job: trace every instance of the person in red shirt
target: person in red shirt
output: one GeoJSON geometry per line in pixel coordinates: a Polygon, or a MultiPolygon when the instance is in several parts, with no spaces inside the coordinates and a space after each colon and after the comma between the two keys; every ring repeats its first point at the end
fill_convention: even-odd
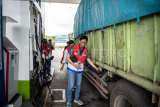
{"type": "Polygon", "coordinates": [[[99,70],[90,59],[90,57],[89,57],[87,49],[85,47],[88,41],[88,37],[86,36],[81,36],[79,42],[79,44],[78,45],[74,45],[69,51],[67,56],[66,59],[68,62],[68,69],[69,83],[67,95],[68,100],[67,105],[67,107],[72,107],[71,101],[72,99],[72,92],[75,82],[75,78],[76,80],[76,84],[75,97],[74,102],[78,103],[79,105],[83,105],[83,101],[80,100],[79,97],[81,87],[82,75],[84,67],[84,63],[87,59],[87,61],[92,67],[96,69],[97,72],[99,72],[99,70]]]}
{"type": "Polygon", "coordinates": [[[65,49],[69,46],[69,41],[65,42],[67,43],[67,47],[66,45],[63,52],[63,55],[61,59],[61,63],[60,61],[61,64],[64,58],[64,53],[65,49]]]}
{"type": "Polygon", "coordinates": [[[66,57],[71,47],[75,45],[73,44],[75,44],[73,40],[71,40],[69,41],[69,45],[64,51],[64,56],[62,62],[62,66],[60,70],[61,72],[64,68],[65,63],[67,63],[66,57]]]}
{"type": "Polygon", "coordinates": [[[47,72],[45,72],[46,74],[46,76],[50,76],[51,78],[50,70],[51,64],[51,60],[53,56],[50,55],[50,46],[48,42],[47,44],[47,39],[44,38],[43,41],[42,47],[41,45],[40,48],[42,51],[43,56],[46,56],[42,58],[45,59],[47,68],[48,68],[47,72]]]}
{"type": "Polygon", "coordinates": [[[55,50],[54,46],[52,45],[52,41],[53,40],[49,39],[50,51],[50,55],[52,55],[52,50],[55,50]]]}

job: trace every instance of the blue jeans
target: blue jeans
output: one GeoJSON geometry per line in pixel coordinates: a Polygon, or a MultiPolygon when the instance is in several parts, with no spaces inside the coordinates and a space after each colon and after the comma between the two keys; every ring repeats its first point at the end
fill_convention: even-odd
{"type": "Polygon", "coordinates": [[[48,67],[47,74],[51,74],[50,73],[51,61],[47,61],[46,63],[47,69],[48,67]]]}
{"type": "Polygon", "coordinates": [[[80,92],[81,88],[82,74],[83,73],[75,73],[71,71],[68,70],[69,83],[67,97],[69,102],[70,101],[72,100],[71,96],[72,98],[72,90],[74,86],[75,82],[75,77],[76,79],[76,86],[75,95],[75,99],[78,99],[79,97],[80,92]]]}

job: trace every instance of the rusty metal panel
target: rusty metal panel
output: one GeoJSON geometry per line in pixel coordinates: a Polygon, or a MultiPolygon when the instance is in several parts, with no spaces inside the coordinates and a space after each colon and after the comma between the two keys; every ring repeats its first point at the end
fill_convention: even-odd
{"type": "Polygon", "coordinates": [[[92,32],[88,32],[89,34],[89,38],[90,36],[89,41],[89,45],[90,43],[89,47],[90,51],[89,52],[89,56],[91,56],[91,54],[93,46],[92,43],[93,45],[93,41],[92,32]]]}
{"type": "Polygon", "coordinates": [[[154,39],[155,43],[154,41],[155,49],[155,56],[154,71],[154,81],[153,79],[154,84],[159,84],[160,86],[160,13],[156,13],[155,15],[154,13],[154,31],[155,29],[154,34],[154,39]]]}
{"type": "Polygon", "coordinates": [[[127,73],[122,70],[116,70],[115,67],[113,67],[109,66],[105,64],[104,63],[103,68],[110,70],[108,71],[111,71],[116,74],[134,83],[152,92],[158,95],[160,95],[160,86],[152,83],[152,82],[147,80],[143,78],[141,78],[141,77],[131,73],[127,73]]]}
{"type": "Polygon", "coordinates": [[[125,53],[124,49],[125,45],[124,36],[124,28],[123,23],[118,24],[116,25],[116,29],[114,31],[114,35],[112,36],[113,38],[113,65],[121,69],[124,69],[124,51],[125,53]]]}
{"type": "Polygon", "coordinates": [[[94,31],[92,34],[92,46],[91,55],[91,59],[95,60],[96,56],[95,45],[95,39],[96,35],[94,31]]]}
{"type": "Polygon", "coordinates": [[[89,31],[86,35],[88,38],[88,42],[86,46],[86,47],[88,51],[89,56],[91,52],[90,44],[91,46],[91,40],[89,31]]]}
{"type": "Polygon", "coordinates": [[[104,28],[104,32],[103,43],[103,63],[109,64],[109,46],[108,48],[109,44],[109,28],[104,28]]]}
{"type": "Polygon", "coordinates": [[[89,47],[90,49],[89,56],[91,56],[92,48],[92,41],[93,43],[92,36],[92,32],[88,32],[90,37],[90,43],[89,41],[90,45],[89,47]]]}
{"type": "Polygon", "coordinates": [[[125,44],[125,49],[128,53],[127,52],[127,57],[125,57],[124,66],[124,71],[128,70],[126,71],[129,72],[131,71],[131,21],[127,21],[125,27],[124,32],[125,30],[125,39],[126,43],[125,41],[126,46],[125,44]]]}
{"type": "Polygon", "coordinates": [[[102,30],[100,29],[95,31],[96,37],[95,35],[95,40],[94,45],[95,43],[95,48],[96,60],[100,62],[104,61],[103,60],[103,40],[102,42],[103,39],[102,34],[102,30]]]}
{"type": "Polygon", "coordinates": [[[147,16],[141,18],[140,23],[141,24],[137,24],[137,20],[136,19],[131,21],[131,71],[135,74],[139,76],[143,77],[150,80],[153,80],[153,75],[155,60],[155,53],[154,36],[154,14],[147,16]]]}
{"type": "MultiPolygon", "coordinates": [[[[94,49],[95,53],[95,60],[98,61],[99,59],[99,36],[101,35],[98,35],[98,30],[96,30],[95,33],[95,37],[94,41],[95,51],[94,49]]],[[[100,30],[99,31],[100,33],[100,30]]]]}
{"type": "Polygon", "coordinates": [[[104,28],[104,32],[103,43],[103,62],[107,64],[112,66],[113,64],[113,48],[112,50],[113,46],[113,37],[114,31],[113,26],[108,27],[104,28]]]}
{"type": "MultiPolygon", "coordinates": [[[[85,46],[87,49],[88,51],[88,47],[89,43],[87,41],[87,45],[85,46]]],[[[84,35],[87,36],[89,40],[89,33],[88,33],[84,35]]]]}
{"type": "Polygon", "coordinates": [[[113,66],[113,39],[114,31],[113,26],[110,26],[109,29],[109,47],[108,45],[109,49],[109,65],[112,66],[113,66]]]}
{"type": "Polygon", "coordinates": [[[103,62],[103,48],[104,50],[103,45],[103,40],[104,38],[102,34],[102,30],[100,28],[97,33],[99,36],[98,35],[99,39],[98,37],[99,42],[98,46],[99,52],[99,57],[98,61],[101,62],[103,62]]]}

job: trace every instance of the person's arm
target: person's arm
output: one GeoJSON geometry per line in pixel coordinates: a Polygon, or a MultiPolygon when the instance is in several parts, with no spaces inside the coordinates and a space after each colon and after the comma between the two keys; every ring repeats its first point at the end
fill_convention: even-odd
{"type": "Polygon", "coordinates": [[[54,46],[52,45],[53,50],[55,50],[54,46]]]}
{"type": "Polygon", "coordinates": [[[89,55],[87,53],[87,60],[90,65],[94,68],[95,68],[98,73],[99,73],[99,70],[90,59],[89,55]]]}
{"type": "Polygon", "coordinates": [[[60,70],[61,72],[64,68],[64,66],[67,61],[66,62],[66,57],[68,53],[67,48],[64,53],[64,57],[62,63],[63,63],[61,68],[60,70]]]}
{"type": "Polygon", "coordinates": [[[61,66],[60,70],[61,72],[64,68],[65,63],[62,63],[62,68],[61,66]]]}
{"type": "Polygon", "coordinates": [[[74,64],[70,58],[69,54],[68,56],[67,54],[66,60],[72,65],[78,69],[81,69],[79,65],[78,64],[74,64]]]}
{"type": "Polygon", "coordinates": [[[64,52],[64,57],[62,63],[66,63],[67,61],[66,62],[66,57],[68,53],[67,48],[64,52]]]}
{"type": "Polygon", "coordinates": [[[63,55],[61,59],[61,64],[64,58],[64,52],[63,50],[63,55]]]}

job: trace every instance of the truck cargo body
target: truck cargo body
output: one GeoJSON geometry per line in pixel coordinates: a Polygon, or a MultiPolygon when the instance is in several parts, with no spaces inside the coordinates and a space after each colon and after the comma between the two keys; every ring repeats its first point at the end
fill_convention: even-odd
{"type": "MultiPolygon", "coordinates": [[[[90,57],[95,64],[102,69],[104,69],[108,71],[108,76],[115,75],[117,75],[153,93],[152,96],[152,103],[153,103],[157,102],[155,100],[154,102],[155,96],[160,97],[160,13],[158,12],[156,13],[144,16],[140,18],[140,22],[138,25],[137,20],[138,19],[134,19],[116,24],[115,26],[113,25],[106,27],[102,29],[98,29],[93,31],[88,31],[88,32],[84,34],[88,37],[88,43],[86,47],[90,56],[90,57]]],[[[80,36],[75,39],[77,45],[79,41],[80,36]]]]}

